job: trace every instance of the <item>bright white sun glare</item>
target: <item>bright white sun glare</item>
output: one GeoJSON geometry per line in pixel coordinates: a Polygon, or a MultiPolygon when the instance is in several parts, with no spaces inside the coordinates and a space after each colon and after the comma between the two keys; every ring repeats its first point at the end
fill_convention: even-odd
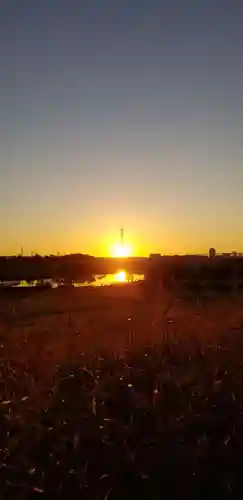
{"type": "Polygon", "coordinates": [[[118,271],[120,272],[116,273],[115,277],[117,281],[122,283],[127,281],[127,276],[125,271],[118,271]]]}
{"type": "Polygon", "coordinates": [[[113,256],[117,258],[126,258],[130,256],[131,254],[131,250],[130,246],[126,245],[118,244],[116,244],[113,249],[113,256]]]}

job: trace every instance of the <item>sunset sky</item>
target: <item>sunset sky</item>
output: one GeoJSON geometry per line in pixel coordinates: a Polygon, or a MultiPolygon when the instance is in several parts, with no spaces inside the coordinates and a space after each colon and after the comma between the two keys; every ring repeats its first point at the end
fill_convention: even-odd
{"type": "Polygon", "coordinates": [[[23,246],[25,253],[85,252],[95,255],[107,255],[112,244],[119,240],[120,226],[125,228],[125,240],[131,244],[135,254],[146,255],[152,252],[170,253],[207,252],[210,245],[220,251],[243,250],[243,1],[233,0],[1,0],[0,8],[0,254],[18,253],[23,246]]]}

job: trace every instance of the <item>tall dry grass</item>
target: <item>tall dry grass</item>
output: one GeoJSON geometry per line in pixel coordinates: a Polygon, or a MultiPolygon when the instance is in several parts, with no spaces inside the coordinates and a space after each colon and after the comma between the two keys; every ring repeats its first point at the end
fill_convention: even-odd
{"type": "Polygon", "coordinates": [[[1,455],[0,485],[3,498],[94,498],[98,500],[128,498],[203,498],[237,498],[237,492],[240,487],[243,425],[243,310],[241,297],[182,300],[165,293],[146,296],[141,286],[92,289],[52,290],[18,299],[0,297],[0,353],[1,361],[0,396],[0,451],[1,455]]]}

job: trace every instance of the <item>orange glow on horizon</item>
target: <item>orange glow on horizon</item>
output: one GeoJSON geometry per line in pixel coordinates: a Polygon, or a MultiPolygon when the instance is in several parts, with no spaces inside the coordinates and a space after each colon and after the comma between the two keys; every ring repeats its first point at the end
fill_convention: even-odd
{"type": "Polygon", "coordinates": [[[119,244],[112,245],[111,250],[111,255],[112,257],[121,258],[126,258],[131,256],[133,252],[132,253],[132,248],[131,246],[126,244],[124,245],[117,243],[119,244]]]}

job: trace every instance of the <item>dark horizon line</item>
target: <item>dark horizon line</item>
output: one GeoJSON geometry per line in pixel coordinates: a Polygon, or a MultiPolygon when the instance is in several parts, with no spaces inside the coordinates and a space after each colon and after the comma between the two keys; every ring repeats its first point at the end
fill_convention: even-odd
{"type": "MultiPolygon", "coordinates": [[[[52,254],[45,254],[37,253],[29,255],[21,254],[14,254],[4,255],[0,254],[0,258],[6,258],[4,259],[13,258],[32,258],[36,257],[47,258],[59,257],[59,258],[63,257],[78,256],[87,257],[95,259],[107,259],[112,260],[123,261],[135,259],[148,259],[152,256],[169,257],[208,257],[209,253],[182,253],[174,254],[172,253],[168,254],[164,254],[157,252],[152,252],[147,256],[139,256],[141,255],[124,257],[102,256],[97,256],[85,253],[75,252],[76,253],[52,254]]],[[[215,256],[243,256],[243,252],[232,251],[230,252],[217,252],[215,256]]]]}

